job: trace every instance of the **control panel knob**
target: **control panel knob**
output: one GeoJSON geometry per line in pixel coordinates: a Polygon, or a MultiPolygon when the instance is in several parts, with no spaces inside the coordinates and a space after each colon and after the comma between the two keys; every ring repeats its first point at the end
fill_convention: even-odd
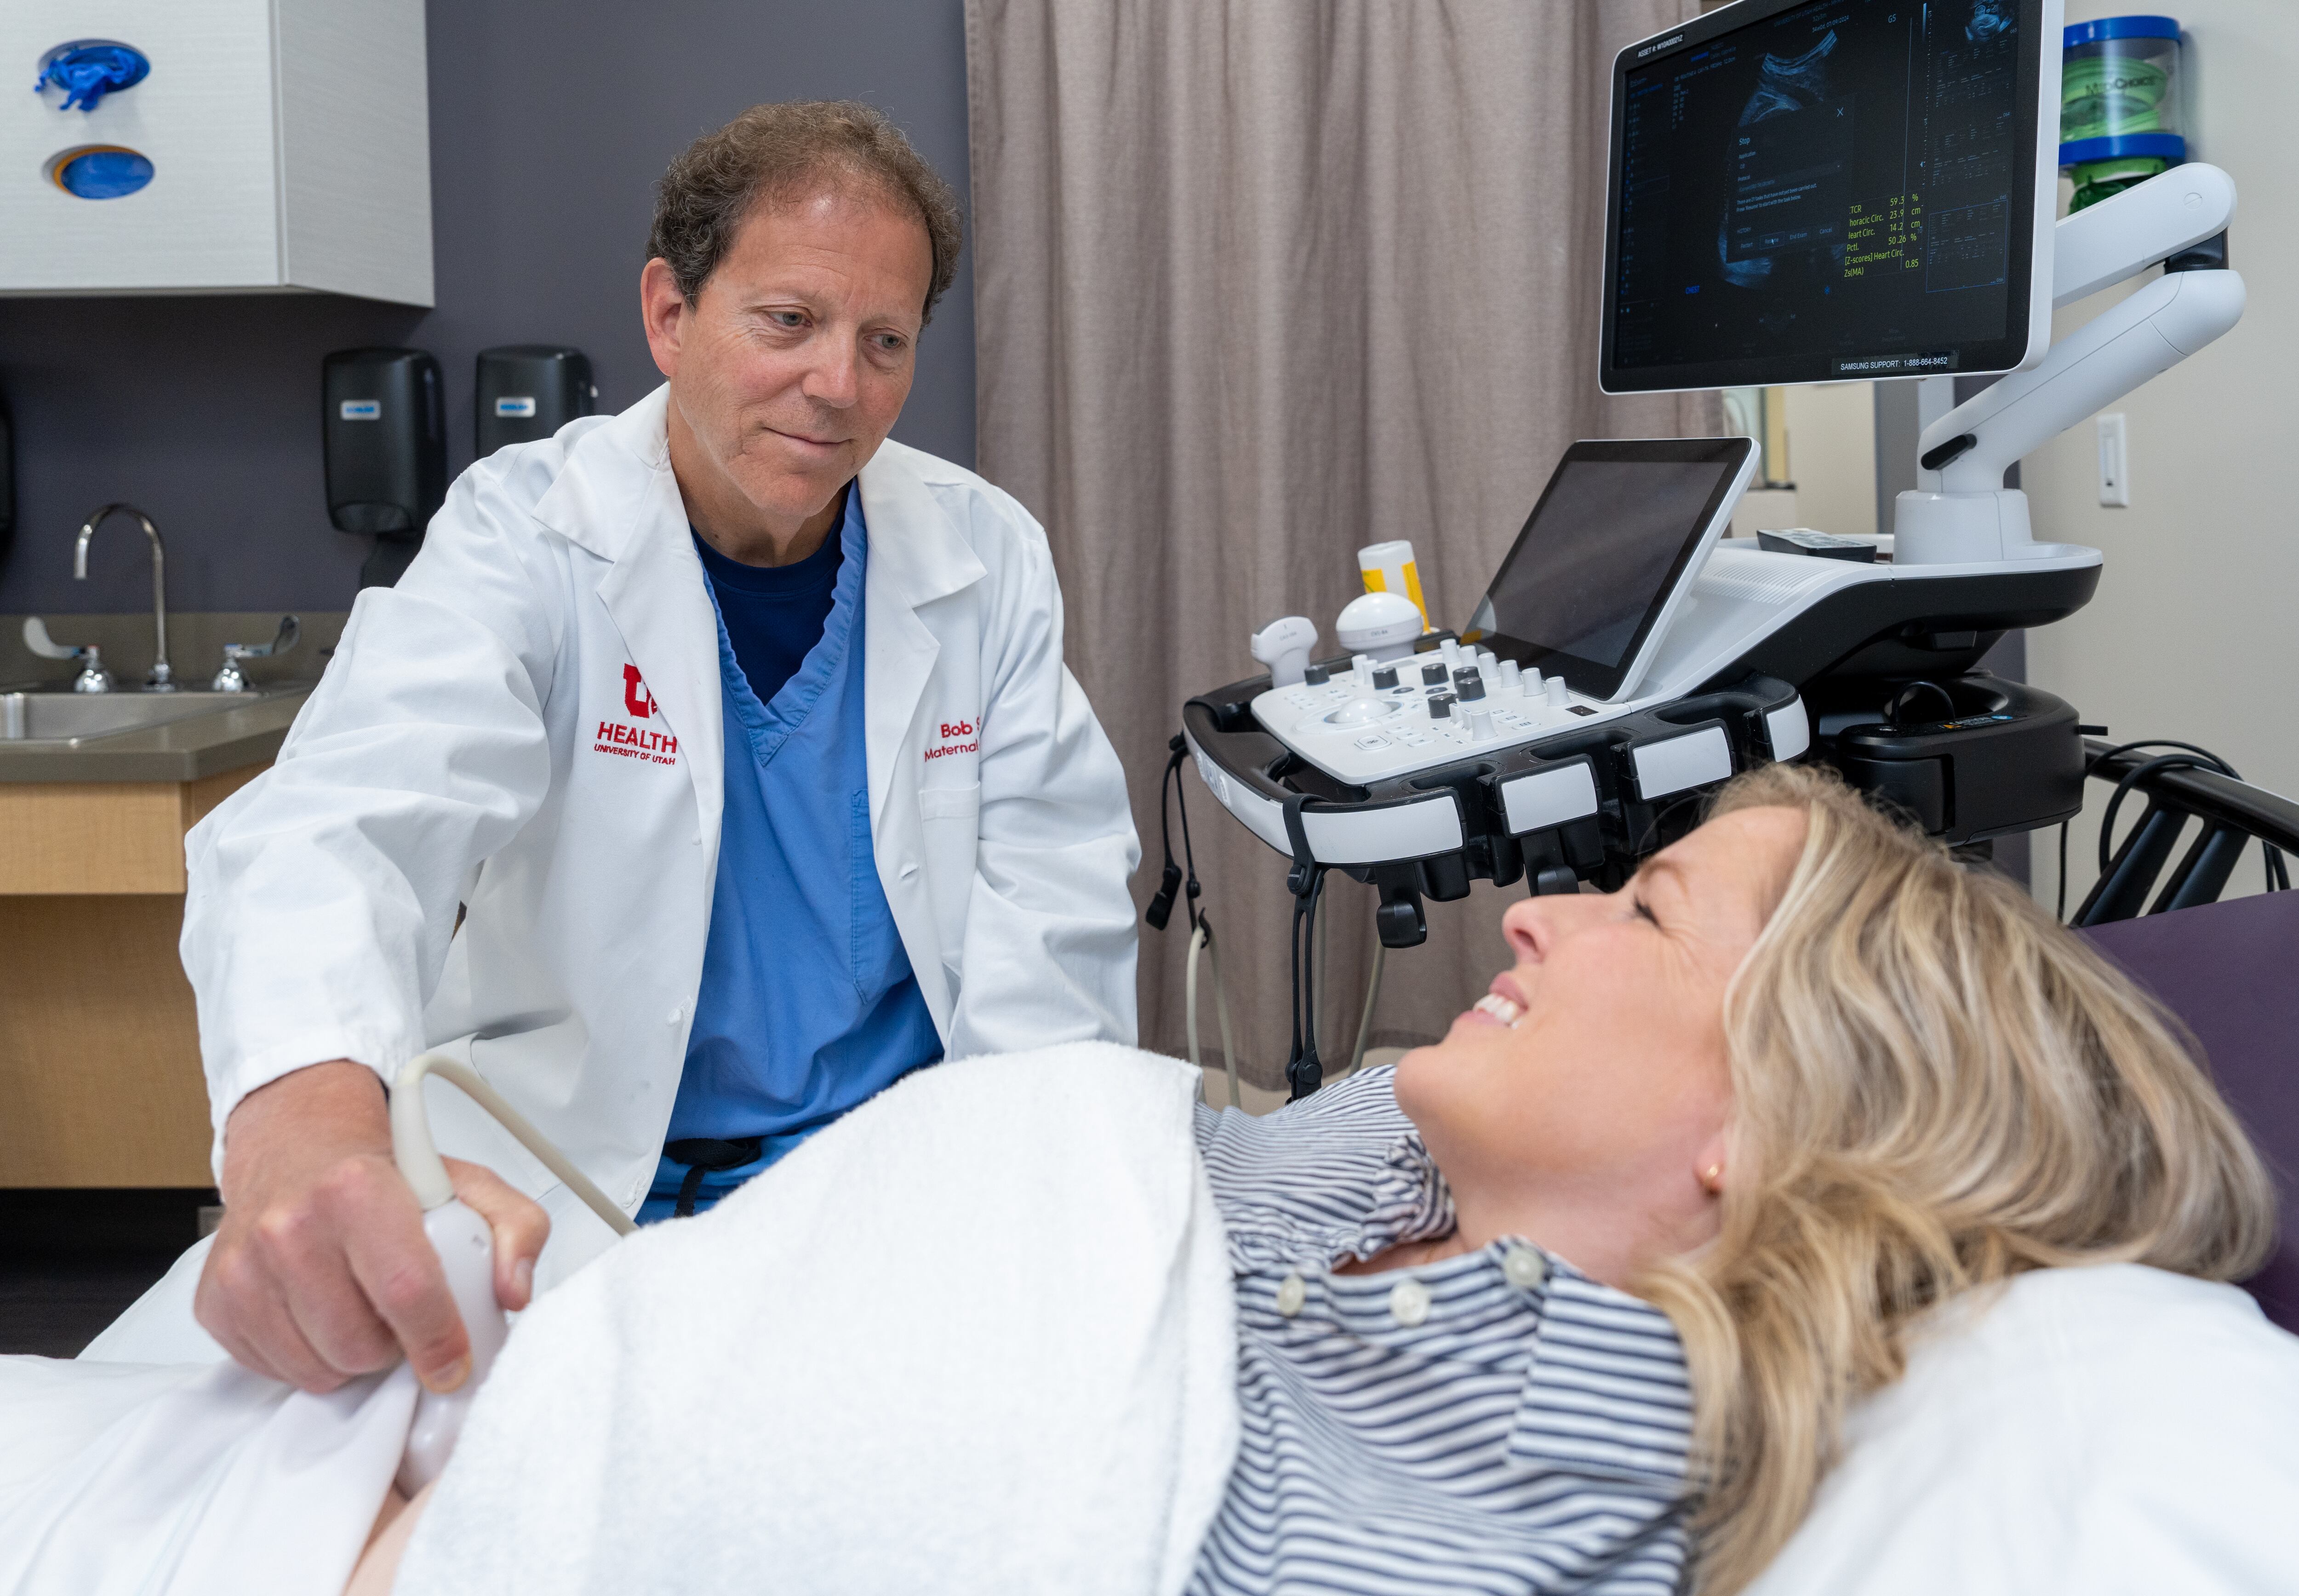
{"type": "Polygon", "coordinates": [[[1455,683],[1457,695],[1463,703],[1473,703],[1487,697],[1482,677],[1474,670],[1463,670],[1456,674],[1455,683]]]}
{"type": "Polygon", "coordinates": [[[1312,664],[1305,668],[1303,679],[1305,685],[1318,686],[1326,684],[1330,679],[1330,672],[1325,666],[1312,664]]]}
{"type": "Polygon", "coordinates": [[[1422,668],[1422,682],[1425,687],[1440,688],[1447,684],[1449,679],[1447,668],[1442,663],[1431,662],[1422,668]]]}
{"type": "Polygon", "coordinates": [[[1372,673],[1372,685],[1377,690],[1387,690],[1394,689],[1398,685],[1398,674],[1395,666],[1384,666],[1377,668],[1372,673]]]}
{"type": "Polygon", "coordinates": [[[1452,718],[1454,700],[1450,694],[1438,693],[1431,696],[1427,701],[1427,708],[1430,718],[1433,721],[1443,721],[1452,718]]]}
{"type": "Polygon", "coordinates": [[[1547,701],[1551,707],[1566,707],[1569,702],[1567,684],[1562,676],[1548,676],[1543,685],[1547,701]]]}
{"type": "Polygon", "coordinates": [[[1495,735],[1492,710],[1481,705],[1468,711],[1467,721],[1473,735],[1478,740],[1489,740],[1495,735]]]}
{"type": "Polygon", "coordinates": [[[1444,665],[1448,671],[1458,668],[1462,662],[1462,649],[1457,640],[1448,638],[1441,642],[1440,650],[1444,665]]]}
{"type": "Polygon", "coordinates": [[[1515,660],[1501,660],[1498,669],[1498,693],[1503,696],[1515,696],[1523,691],[1523,681],[1521,668],[1515,660]]]}

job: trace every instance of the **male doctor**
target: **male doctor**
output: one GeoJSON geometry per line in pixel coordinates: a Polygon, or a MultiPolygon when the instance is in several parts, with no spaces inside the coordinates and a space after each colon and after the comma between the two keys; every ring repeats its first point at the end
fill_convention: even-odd
{"type": "MultiPolygon", "coordinates": [[[[917,338],[952,276],[961,235],[952,194],[882,115],[859,104],[760,105],[685,151],[663,178],[640,294],[650,346],[668,385],[617,418],[587,419],[477,464],[458,481],[399,586],[362,594],[334,659],[274,766],[194,831],[183,955],[196,993],[226,1212],[195,1290],[197,1320],[243,1365],[318,1392],[407,1355],[428,1386],[452,1389],[468,1372],[467,1341],[389,1148],[384,1079],[427,1047],[465,1055],[610,1194],[643,1220],[702,1208],[843,1111],[934,1060],[1083,1038],[1133,1039],[1135,936],[1126,882],[1139,856],[1119,764],[1062,659],[1061,601],[1042,531],[1013,500],[966,470],[887,440],[912,383],[917,338]]],[[[451,1088],[427,1096],[462,1196],[494,1225],[499,1298],[512,1308],[603,1245],[607,1230],[451,1088]]]]}

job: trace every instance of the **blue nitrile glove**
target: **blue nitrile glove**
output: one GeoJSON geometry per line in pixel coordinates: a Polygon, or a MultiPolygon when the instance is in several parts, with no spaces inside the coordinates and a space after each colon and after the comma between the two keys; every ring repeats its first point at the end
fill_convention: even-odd
{"type": "Polygon", "coordinates": [[[150,61],[140,52],[125,45],[105,40],[83,40],[60,46],[44,58],[36,91],[52,85],[64,90],[67,96],[60,109],[92,111],[107,94],[125,89],[142,80],[150,72],[150,61]]]}

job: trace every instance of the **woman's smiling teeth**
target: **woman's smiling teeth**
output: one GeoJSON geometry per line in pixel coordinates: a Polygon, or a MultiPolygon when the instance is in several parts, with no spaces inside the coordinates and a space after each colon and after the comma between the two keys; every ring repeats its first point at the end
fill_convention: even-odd
{"type": "Polygon", "coordinates": [[[1497,992],[1489,992],[1472,1006],[1490,1016],[1501,1023],[1513,1029],[1516,1027],[1523,1017],[1524,1010],[1516,1003],[1497,992]]]}

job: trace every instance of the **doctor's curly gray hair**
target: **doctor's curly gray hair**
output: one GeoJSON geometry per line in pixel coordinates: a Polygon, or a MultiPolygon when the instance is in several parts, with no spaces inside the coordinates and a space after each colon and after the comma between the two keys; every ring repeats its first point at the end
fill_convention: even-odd
{"type": "Polygon", "coordinates": [[[932,252],[932,276],[922,310],[925,320],[954,277],[962,243],[961,213],[954,193],[883,112],[859,101],[779,103],[756,105],[692,144],[673,161],[660,181],[648,247],[649,256],[665,259],[684,297],[692,304],[755,206],[795,203],[820,187],[858,191],[915,213],[926,232],[932,252]]]}

